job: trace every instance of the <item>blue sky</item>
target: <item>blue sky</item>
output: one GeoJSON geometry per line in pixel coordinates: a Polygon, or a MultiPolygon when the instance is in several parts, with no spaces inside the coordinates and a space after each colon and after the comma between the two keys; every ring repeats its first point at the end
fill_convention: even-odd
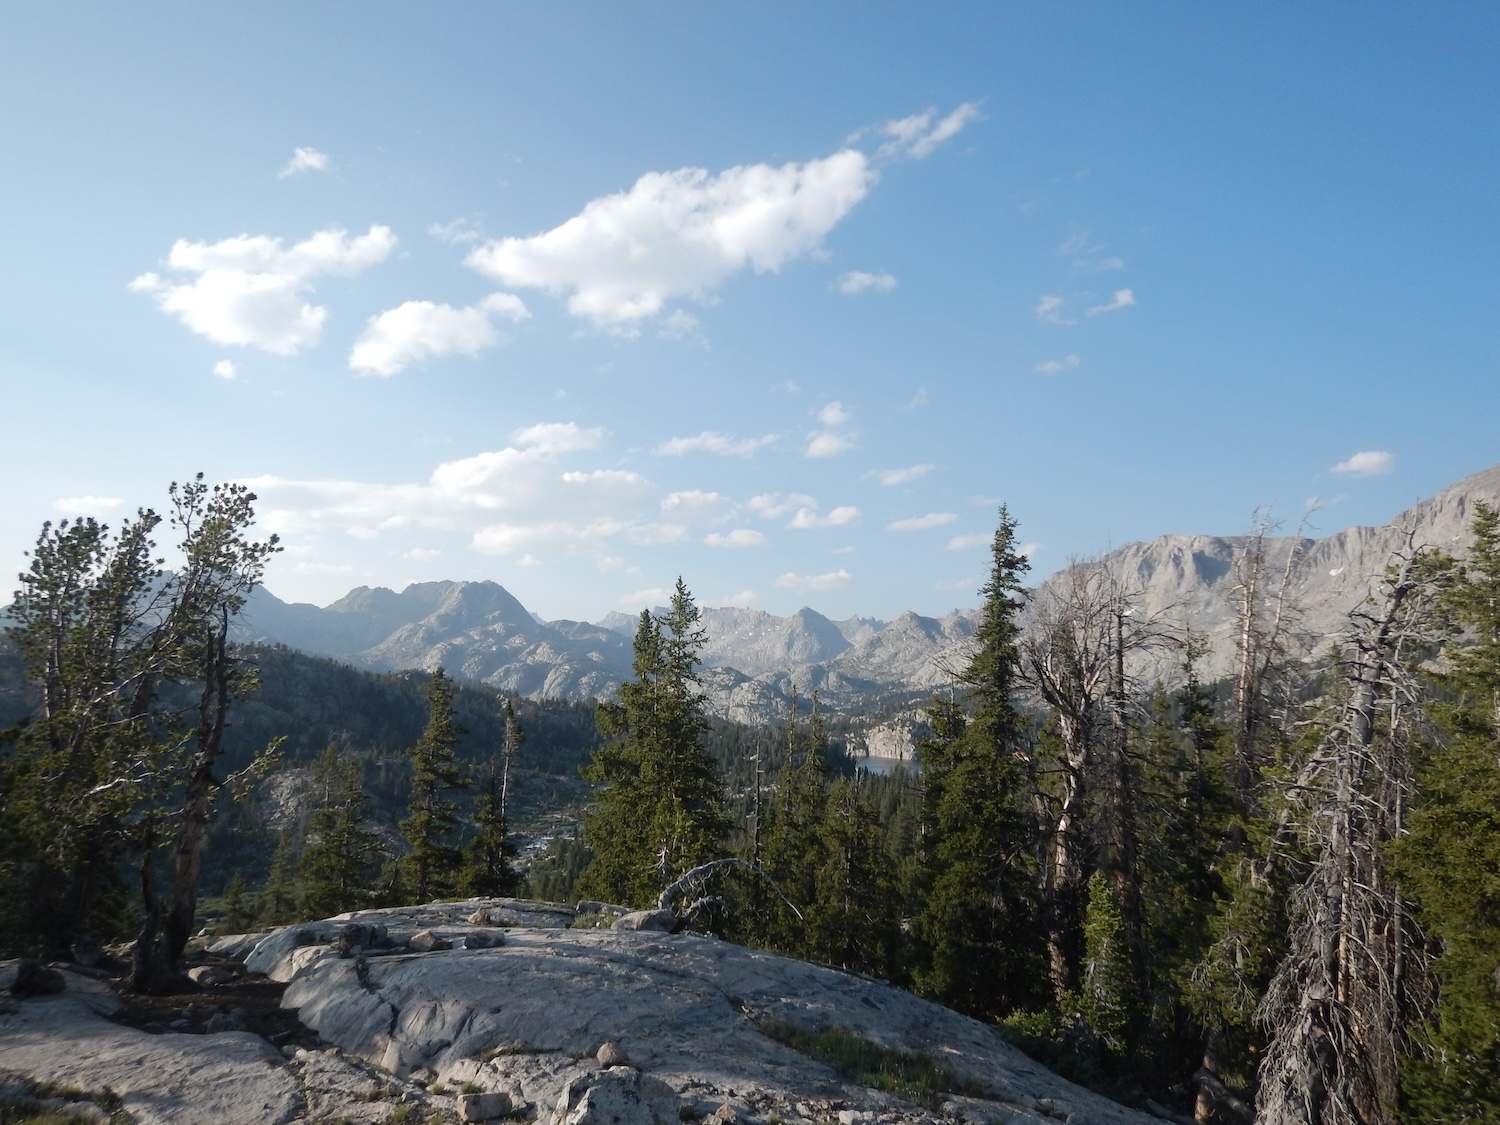
{"type": "Polygon", "coordinates": [[[100,6],[56,3],[0,11],[0,368],[7,424],[0,450],[0,557],[16,569],[43,520],[88,513],[115,520],[191,472],[254,482],[264,523],[286,541],[266,583],[280,597],[326,604],[353,586],[489,577],[546,617],[589,618],[654,602],[680,573],[703,603],[887,617],[975,604],[998,502],[1009,503],[1040,577],[1078,556],[1168,532],[1236,534],[1267,504],[1294,526],[1313,496],[1319,533],[1388,520],[1406,505],[1498,460],[1500,12],[1485,4],[837,4],[100,6]]]}

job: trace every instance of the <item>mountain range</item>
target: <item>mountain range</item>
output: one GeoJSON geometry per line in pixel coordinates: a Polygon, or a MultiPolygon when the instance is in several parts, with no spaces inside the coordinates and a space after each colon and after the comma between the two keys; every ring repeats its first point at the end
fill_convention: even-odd
{"type": "MultiPolygon", "coordinates": [[[[361,586],[327,607],[284,602],[262,588],[256,592],[239,620],[239,639],[278,643],[377,671],[444,666],[451,674],[533,698],[587,699],[607,696],[630,671],[635,617],[613,611],[598,623],[541,620],[494,581],[415,583],[400,592],[361,586]]],[[[785,618],[750,608],[707,608],[702,611],[708,637],[703,653],[705,687],[713,712],[736,721],[759,722],[785,713],[793,687],[804,696],[816,689],[830,707],[849,711],[883,703],[898,709],[951,682],[953,671],[963,665],[977,620],[978,609],[958,609],[939,619],[906,612],[892,621],[856,617],[836,622],[806,606],[785,618]]],[[[1378,528],[1356,526],[1327,537],[1269,536],[1262,542],[1269,568],[1279,577],[1290,557],[1290,584],[1300,606],[1299,638],[1308,653],[1342,630],[1348,613],[1367,597],[1392,554],[1412,535],[1417,543],[1461,552],[1476,499],[1500,504],[1500,465],[1453,484],[1378,528]]],[[[1086,564],[1105,567],[1140,612],[1207,640],[1204,675],[1224,674],[1232,658],[1233,594],[1237,566],[1255,546],[1256,537],[1171,535],[1119,547],[1086,564]]],[[[1033,594],[1033,605],[1042,605],[1068,578],[1066,569],[1043,582],[1033,594]]],[[[1169,677],[1174,657],[1150,672],[1169,677]]]]}

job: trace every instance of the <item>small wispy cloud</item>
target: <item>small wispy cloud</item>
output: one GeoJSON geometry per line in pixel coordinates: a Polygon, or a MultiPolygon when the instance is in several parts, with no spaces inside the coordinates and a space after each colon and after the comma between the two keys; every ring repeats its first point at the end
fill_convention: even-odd
{"type": "Polygon", "coordinates": [[[83,495],[79,496],[58,498],[53,503],[54,510],[73,515],[86,515],[99,511],[107,511],[121,507],[124,503],[123,498],[92,495],[83,495]]]}
{"type": "Polygon", "coordinates": [[[421,562],[434,561],[442,556],[443,552],[439,549],[415,547],[403,552],[401,557],[408,560],[421,562]]]}
{"type": "Polygon", "coordinates": [[[1379,475],[1387,475],[1393,471],[1395,458],[1392,453],[1385,451],[1361,451],[1331,467],[1329,471],[1335,475],[1356,479],[1379,475]]]}
{"type": "Polygon", "coordinates": [[[1135,305],[1136,301],[1130,288],[1125,288],[1114,291],[1111,300],[1107,303],[1092,307],[1086,310],[1086,315],[1090,317],[1124,309],[1135,305]]]}
{"type": "Polygon", "coordinates": [[[809,530],[844,526],[852,524],[858,520],[860,515],[859,509],[854,506],[839,506],[824,514],[818,513],[815,509],[806,507],[800,508],[786,526],[794,530],[809,530]]]}
{"type": "Polygon", "coordinates": [[[219,378],[226,380],[233,380],[237,378],[238,372],[236,365],[231,361],[226,359],[216,362],[212,369],[212,373],[219,378]]]}
{"type": "Polygon", "coordinates": [[[984,546],[991,542],[991,536],[984,534],[965,534],[951,537],[946,546],[946,550],[955,551],[972,549],[984,546]]]}
{"type": "Polygon", "coordinates": [[[1063,297],[1056,295],[1045,295],[1038,300],[1034,310],[1035,317],[1044,322],[1062,326],[1075,325],[1076,320],[1065,317],[1061,311],[1065,302],[1063,297]]]}
{"type": "Polygon", "coordinates": [[[895,520],[888,524],[886,530],[896,532],[920,531],[946,525],[957,520],[957,513],[945,512],[935,512],[920,516],[895,520]]]}
{"type": "Polygon", "coordinates": [[[945,580],[935,583],[934,588],[938,590],[972,590],[977,588],[979,581],[979,575],[955,579],[945,580]]]}
{"type": "Polygon", "coordinates": [[[522,301],[512,293],[494,293],[471,306],[460,308],[417,299],[372,316],[350,352],[348,366],[361,374],[391,377],[424,360],[452,355],[474,356],[503,342],[491,318],[497,316],[515,322],[531,316],[522,301]]]}
{"type": "Polygon", "coordinates": [[[726,456],[749,457],[761,449],[774,443],[776,436],[771,434],[748,438],[737,438],[732,434],[714,431],[704,431],[694,436],[674,437],[656,447],[654,451],[659,456],[680,456],[691,453],[709,453],[726,456]]]}
{"type": "Polygon", "coordinates": [[[430,236],[450,245],[460,245],[480,241],[484,236],[478,225],[466,218],[459,218],[445,224],[432,223],[427,231],[430,236]]]}
{"type": "Polygon", "coordinates": [[[849,271],[840,276],[838,283],[839,291],[847,295],[858,295],[869,291],[888,292],[896,287],[898,279],[886,272],[872,273],[860,271],[849,271]]]}
{"type": "Polygon", "coordinates": [[[784,573],[776,579],[774,584],[780,588],[794,589],[803,592],[830,590],[847,585],[852,579],[852,574],[845,569],[841,568],[835,571],[819,575],[804,576],[791,572],[784,573]]]}
{"type": "Polygon", "coordinates": [[[1078,367],[1081,362],[1080,357],[1075,354],[1070,354],[1060,359],[1052,359],[1037,365],[1034,370],[1038,373],[1052,375],[1078,367]]]}
{"type": "Polygon", "coordinates": [[[1125,268],[1125,261],[1119,257],[1107,257],[1096,263],[1095,269],[1101,272],[1116,270],[1125,268]]]}
{"type": "Polygon", "coordinates": [[[755,495],[747,502],[750,509],[765,519],[775,519],[801,508],[818,509],[818,500],[806,494],[794,493],[789,494],[773,493],[755,495]]]}
{"type": "Polygon", "coordinates": [[[677,309],[660,320],[659,334],[662,338],[676,340],[692,338],[706,344],[706,339],[698,332],[699,320],[683,309],[677,309]]]}
{"type": "Polygon", "coordinates": [[[821,431],[810,434],[805,453],[806,457],[814,459],[831,457],[852,449],[856,443],[850,435],[821,431]]]}
{"type": "Polygon", "coordinates": [[[938,118],[936,109],[929,109],[919,114],[889,121],[879,127],[878,132],[889,139],[876,151],[879,157],[887,159],[897,158],[924,159],[969,124],[981,118],[978,102],[963,103],[944,117],[938,118]]]}
{"type": "Polygon", "coordinates": [[[834,400],[821,407],[816,415],[819,422],[828,427],[836,427],[847,423],[852,417],[839,401],[834,400]]]}
{"type": "Polygon", "coordinates": [[[664,587],[651,587],[632,592],[617,599],[617,604],[649,608],[655,606],[664,604],[670,599],[672,592],[664,587]]]}
{"type": "Polygon", "coordinates": [[[750,605],[758,600],[758,594],[753,590],[743,590],[724,599],[724,604],[731,606],[742,607],[750,605]]]}
{"type": "Polygon", "coordinates": [[[726,534],[716,533],[711,533],[704,539],[704,543],[710,547],[723,548],[743,548],[761,545],[765,542],[765,536],[760,532],[753,529],[734,529],[726,534]]]}
{"type": "Polygon", "coordinates": [[[285,178],[302,175],[312,172],[328,172],[331,167],[331,159],[327,154],[310,147],[297,147],[289,161],[278,171],[278,178],[285,178]]]}
{"type": "Polygon", "coordinates": [[[918,388],[912,399],[905,405],[904,409],[908,411],[925,407],[929,405],[929,395],[927,387],[923,386],[918,388]]]}
{"type": "Polygon", "coordinates": [[[882,487],[893,487],[902,485],[921,478],[932,472],[936,465],[929,463],[922,463],[900,468],[873,471],[873,475],[882,487]]]}

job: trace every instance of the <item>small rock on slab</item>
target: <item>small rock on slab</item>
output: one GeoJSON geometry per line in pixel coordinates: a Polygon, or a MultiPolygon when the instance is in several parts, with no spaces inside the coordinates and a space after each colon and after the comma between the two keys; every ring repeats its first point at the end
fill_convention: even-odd
{"type": "Polygon", "coordinates": [[[463,1094],[457,1098],[457,1109],[460,1119],[466,1122],[474,1122],[485,1121],[508,1115],[512,1108],[510,1093],[503,1091],[463,1094]]]}
{"type": "Polygon", "coordinates": [[[672,933],[678,921],[675,912],[668,910],[647,910],[632,912],[617,918],[612,925],[612,929],[621,930],[664,932],[672,933]]]}
{"type": "Polygon", "coordinates": [[[235,979],[236,975],[232,970],[216,965],[200,965],[189,969],[187,974],[190,979],[201,987],[213,987],[227,983],[235,979]]]}
{"type": "Polygon", "coordinates": [[[422,930],[409,939],[408,944],[409,948],[416,952],[423,953],[452,949],[452,942],[438,936],[430,930],[422,930]]]}
{"type": "Polygon", "coordinates": [[[595,1057],[601,1067],[606,1068],[628,1065],[629,1061],[627,1054],[619,1045],[611,1041],[607,1041],[598,1048],[595,1057]]]}

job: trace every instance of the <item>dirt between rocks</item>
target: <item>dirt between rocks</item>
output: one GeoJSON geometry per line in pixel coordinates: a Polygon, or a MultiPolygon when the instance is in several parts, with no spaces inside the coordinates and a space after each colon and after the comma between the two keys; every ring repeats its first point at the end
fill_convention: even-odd
{"type": "Polygon", "coordinates": [[[112,986],[124,1005],[110,1020],[153,1034],[167,1033],[208,1034],[222,1030],[242,1030],[260,1036],[279,1048],[321,1048],[324,1044],[316,1033],[299,1022],[296,1009],[281,1008],[281,1000],[287,984],[271,981],[261,974],[245,974],[238,961],[206,954],[189,959],[188,968],[204,965],[218,966],[236,975],[224,983],[166,995],[146,995],[129,991],[129,971],[116,965],[113,972],[92,974],[112,986]]]}

